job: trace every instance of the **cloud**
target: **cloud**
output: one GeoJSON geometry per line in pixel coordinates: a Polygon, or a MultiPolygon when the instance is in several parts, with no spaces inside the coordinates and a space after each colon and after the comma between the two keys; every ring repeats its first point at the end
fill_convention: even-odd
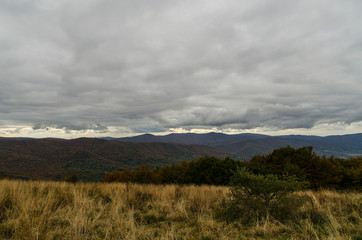
{"type": "Polygon", "coordinates": [[[103,125],[99,123],[86,123],[88,124],[82,123],[69,123],[65,122],[61,123],[54,123],[53,121],[53,124],[47,124],[41,123],[43,124],[38,123],[33,126],[32,128],[33,130],[37,130],[62,129],[66,131],[70,131],[75,130],[75,131],[88,130],[93,130],[99,132],[107,132],[108,128],[108,127],[103,125]]]}
{"type": "Polygon", "coordinates": [[[33,126],[33,130],[53,128],[71,131],[93,130],[106,133],[112,127],[139,132],[160,131],[183,128],[253,129],[260,128],[280,129],[311,128],[322,124],[357,123],[362,121],[362,68],[362,30],[359,26],[362,19],[362,4],[358,1],[315,0],[297,1],[278,0],[272,2],[265,0],[219,2],[202,0],[198,1],[112,1],[88,0],[52,2],[40,0],[34,1],[12,1],[4,0],[0,12],[0,115],[2,127],[10,124],[33,126]]]}

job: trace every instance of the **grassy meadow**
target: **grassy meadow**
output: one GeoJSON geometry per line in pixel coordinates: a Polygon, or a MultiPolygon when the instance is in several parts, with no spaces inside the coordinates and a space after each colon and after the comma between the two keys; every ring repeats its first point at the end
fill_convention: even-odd
{"type": "Polygon", "coordinates": [[[294,193],[307,196],[309,200],[300,208],[298,213],[300,217],[297,221],[282,223],[268,217],[258,222],[250,224],[242,224],[238,222],[228,222],[218,219],[215,215],[222,199],[227,197],[229,191],[228,187],[204,186],[151,185],[143,185],[119,183],[78,183],[2,180],[0,184],[0,239],[128,239],[225,239],[362,239],[362,194],[357,192],[349,192],[341,193],[333,191],[323,190],[315,192],[307,191],[294,193]]]}

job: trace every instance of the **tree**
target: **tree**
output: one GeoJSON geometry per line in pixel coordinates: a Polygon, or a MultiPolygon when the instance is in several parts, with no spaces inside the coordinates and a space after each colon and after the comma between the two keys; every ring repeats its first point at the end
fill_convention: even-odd
{"type": "Polygon", "coordinates": [[[290,193],[303,189],[305,186],[305,182],[300,182],[297,178],[289,176],[284,176],[283,178],[279,178],[275,175],[270,174],[266,175],[253,174],[244,168],[239,168],[232,177],[230,182],[231,186],[231,190],[228,198],[223,200],[221,204],[222,209],[220,214],[227,220],[231,220],[240,219],[245,222],[251,222],[255,220],[269,216],[277,218],[279,220],[285,220],[293,215],[293,210],[297,209],[301,203],[300,199],[296,199],[296,196],[292,196],[290,193]]]}
{"type": "Polygon", "coordinates": [[[74,183],[78,182],[79,181],[78,177],[76,173],[73,173],[73,174],[66,177],[64,179],[65,182],[74,183]]]}
{"type": "Polygon", "coordinates": [[[142,164],[141,166],[137,168],[134,172],[134,177],[133,181],[139,183],[151,183],[158,184],[162,182],[162,180],[159,174],[157,173],[152,169],[150,167],[148,164],[142,164]]]}
{"type": "Polygon", "coordinates": [[[106,182],[130,182],[134,180],[134,172],[128,169],[123,169],[123,171],[113,171],[106,176],[103,181],[106,182]]]}

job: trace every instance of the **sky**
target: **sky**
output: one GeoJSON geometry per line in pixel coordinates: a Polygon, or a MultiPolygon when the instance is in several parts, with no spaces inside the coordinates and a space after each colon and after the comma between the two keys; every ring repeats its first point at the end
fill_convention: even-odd
{"type": "Polygon", "coordinates": [[[295,134],[326,135],[362,133],[362,1],[358,0],[242,0],[151,0],[58,0],[0,0],[0,137],[58,137],[67,138],[108,136],[119,137],[149,133],[160,134],[190,132],[259,133],[273,135],[295,134]]]}

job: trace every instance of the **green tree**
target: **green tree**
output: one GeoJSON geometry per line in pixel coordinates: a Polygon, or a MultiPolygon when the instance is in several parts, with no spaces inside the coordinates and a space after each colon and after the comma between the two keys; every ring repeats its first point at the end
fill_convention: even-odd
{"type": "Polygon", "coordinates": [[[302,201],[290,193],[303,189],[306,183],[298,181],[296,177],[285,176],[281,179],[276,176],[271,174],[265,175],[254,174],[243,168],[239,168],[231,178],[231,190],[228,198],[223,200],[221,204],[221,211],[219,211],[219,216],[223,216],[226,220],[231,220],[240,219],[245,222],[251,222],[255,220],[269,216],[276,218],[279,220],[283,221],[293,216],[293,215],[298,208],[302,201]]]}
{"type": "Polygon", "coordinates": [[[296,149],[288,146],[282,148],[276,149],[271,153],[264,156],[257,155],[252,158],[248,167],[253,172],[259,174],[274,174],[278,176],[289,175],[294,175],[303,180],[308,182],[310,188],[326,188],[330,187],[334,188],[340,186],[343,172],[351,172],[349,171],[343,171],[345,165],[341,159],[336,159],[333,157],[320,157],[313,151],[313,147],[303,147],[296,149]]]}
{"type": "Polygon", "coordinates": [[[134,178],[133,181],[139,183],[151,183],[158,184],[162,182],[162,180],[159,174],[152,169],[150,167],[148,164],[142,164],[141,166],[136,169],[133,173],[134,178]]]}
{"type": "Polygon", "coordinates": [[[78,176],[76,173],[74,173],[64,178],[64,181],[67,182],[71,183],[75,183],[79,181],[78,176]]]}

